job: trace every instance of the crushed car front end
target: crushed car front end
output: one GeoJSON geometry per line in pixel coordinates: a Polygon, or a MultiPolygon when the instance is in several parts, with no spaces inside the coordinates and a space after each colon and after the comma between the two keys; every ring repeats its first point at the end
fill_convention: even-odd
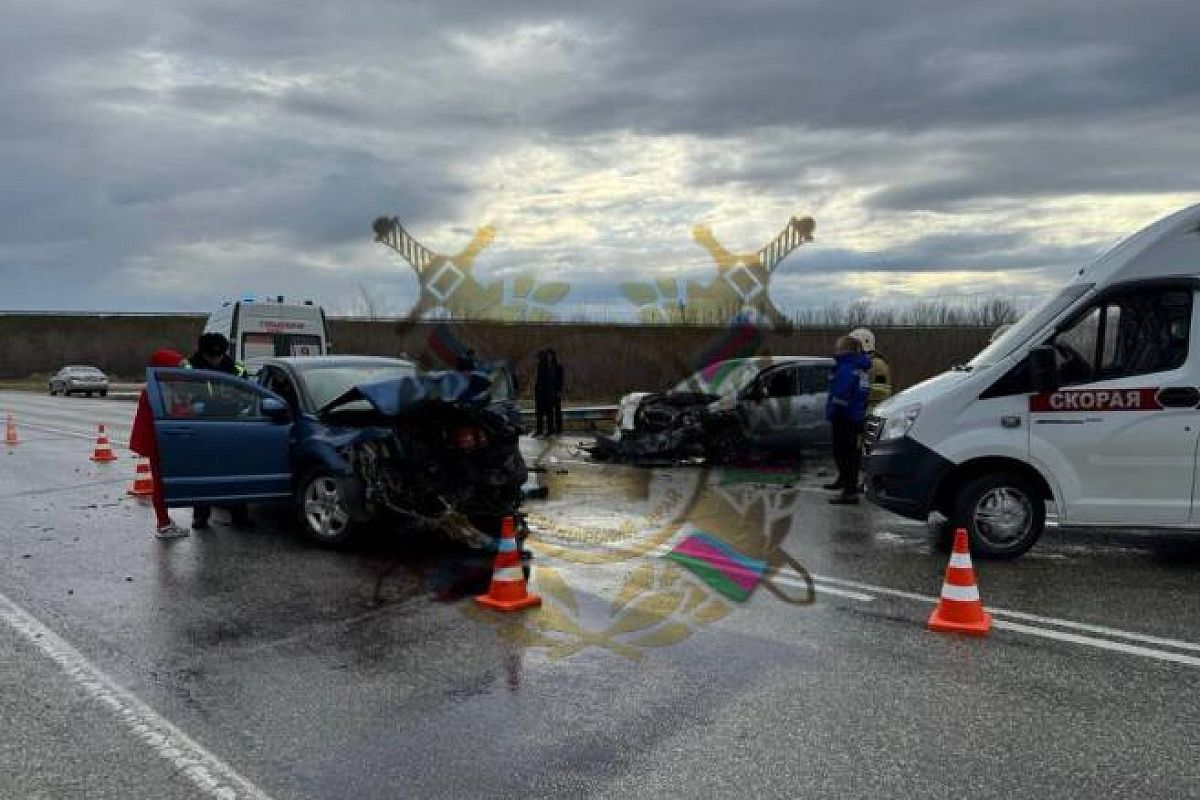
{"type": "Polygon", "coordinates": [[[361,521],[384,519],[395,521],[406,533],[433,534],[473,546],[488,546],[498,535],[502,518],[518,514],[528,473],[519,448],[519,430],[505,401],[491,403],[483,385],[445,373],[359,386],[327,405],[318,415],[322,431],[308,440],[309,451],[321,451],[320,459],[337,474],[352,518],[361,521]]]}

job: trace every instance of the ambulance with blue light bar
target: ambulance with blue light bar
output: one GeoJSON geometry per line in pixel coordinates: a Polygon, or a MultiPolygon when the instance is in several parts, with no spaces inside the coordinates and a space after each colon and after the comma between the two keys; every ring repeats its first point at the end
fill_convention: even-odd
{"type": "Polygon", "coordinates": [[[967,527],[973,553],[986,557],[1015,558],[1031,548],[1044,530],[1048,502],[1053,502],[1061,526],[1200,531],[1200,489],[1196,486],[1200,429],[1200,208],[1199,204],[1166,217],[1125,240],[1076,275],[1060,292],[1031,312],[971,360],[889,399],[867,419],[864,468],[868,496],[879,506],[913,519],[927,519],[936,511],[952,526],[967,527]]]}
{"type": "Polygon", "coordinates": [[[327,323],[323,309],[309,300],[291,304],[281,295],[273,299],[263,300],[248,298],[225,303],[210,315],[204,328],[204,333],[217,332],[223,334],[231,343],[231,354],[235,360],[243,362],[258,358],[328,355],[331,350],[327,323]]]}

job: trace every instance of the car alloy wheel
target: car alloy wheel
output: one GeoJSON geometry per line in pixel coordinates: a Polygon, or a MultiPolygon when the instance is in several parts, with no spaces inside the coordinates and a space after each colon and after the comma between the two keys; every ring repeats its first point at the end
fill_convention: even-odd
{"type": "Polygon", "coordinates": [[[343,541],[349,536],[351,525],[351,516],[337,480],[330,474],[317,474],[307,481],[301,498],[302,506],[301,511],[306,530],[314,540],[325,543],[337,543],[343,541]]]}

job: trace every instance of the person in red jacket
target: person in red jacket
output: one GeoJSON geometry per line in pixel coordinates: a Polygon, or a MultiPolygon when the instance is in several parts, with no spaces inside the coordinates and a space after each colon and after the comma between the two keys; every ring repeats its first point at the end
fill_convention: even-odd
{"type": "MultiPolygon", "coordinates": [[[[144,387],[140,396],[129,443],[130,449],[150,461],[153,485],[152,503],[156,517],[156,537],[162,539],[176,538],[189,535],[187,529],[177,525],[170,517],[165,502],[160,472],[160,466],[155,432],[154,419],[147,392],[144,387]]],[[[186,357],[175,351],[167,349],[159,349],[152,354],[149,361],[150,367],[181,367],[186,357]]]]}

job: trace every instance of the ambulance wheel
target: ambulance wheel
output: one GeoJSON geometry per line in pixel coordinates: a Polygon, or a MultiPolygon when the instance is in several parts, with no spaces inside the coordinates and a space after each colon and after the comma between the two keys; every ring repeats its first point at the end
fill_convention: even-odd
{"type": "Polygon", "coordinates": [[[331,472],[318,469],[308,473],[301,482],[296,497],[297,508],[296,512],[305,536],[314,543],[325,547],[340,548],[350,542],[356,532],[356,526],[352,518],[341,481],[331,472]]]}
{"type": "Polygon", "coordinates": [[[967,529],[971,552],[979,557],[994,559],[1015,559],[1031,548],[1043,532],[1045,521],[1045,503],[1029,481],[1017,473],[1001,472],[981,476],[965,484],[957,494],[954,506],[954,523],[967,529]]]}

